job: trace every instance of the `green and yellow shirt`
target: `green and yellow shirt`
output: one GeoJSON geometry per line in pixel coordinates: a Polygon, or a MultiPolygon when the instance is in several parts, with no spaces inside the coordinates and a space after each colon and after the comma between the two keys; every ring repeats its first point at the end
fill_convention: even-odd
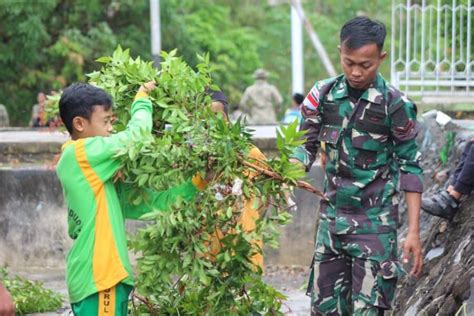
{"type": "Polygon", "coordinates": [[[140,205],[131,205],[127,196],[131,191],[123,184],[113,182],[113,178],[120,166],[119,161],[114,158],[119,149],[132,139],[137,140],[137,136],[151,133],[152,123],[152,103],[142,95],[138,95],[132,106],[131,111],[132,117],[125,130],[108,137],[92,137],[64,143],[62,154],[57,166],[57,174],[62,185],[68,210],[68,234],[74,241],[66,260],[66,279],[71,303],[79,302],[92,294],[112,287],[120,282],[134,286],[133,274],[128,255],[124,220],[127,218],[136,219],[153,209],[166,210],[179,197],[189,200],[195,196],[203,181],[198,177],[181,185],[162,192],[149,192],[147,201],[140,205]]]}

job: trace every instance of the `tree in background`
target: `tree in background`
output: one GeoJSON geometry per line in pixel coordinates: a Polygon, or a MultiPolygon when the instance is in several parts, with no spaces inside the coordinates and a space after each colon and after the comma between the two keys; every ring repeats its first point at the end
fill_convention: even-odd
{"type": "MultiPolygon", "coordinates": [[[[2,72],[0,79],[0,103],[7,105],[13,125],[26,125],[30,118],[31,109],[38,91],[57,90],[75,81],[85,81],[85,75],[96,67],[95,58],[111,53],[117,44],[130,48],[145,59],[151,59],[150,48],[149,1],[117,0],[51,0],[22,2],[9,0],[0,0],[0,65],[2,72]]],[[[276,85],[288,102],[291,96],[290,27],[289,4],[270,6],[267,1],[249,0],[215,0],[211,1],[167,0],[161,2],[162,47],[166,52],[176,48],[190,66],[197,65],[196,55],[210,51],[213,80],[220,85],[229,97],[231,103],[238,103],[245,87],[252,82],[252,73],[258,66],[270,70],[270,81],[276,85]]],[[[390,20],[390,0],[359,0],[347,2],[311,1],[304,1],[306,13],[325,46],[334,64],[338,65],[337,43],[339,29],[344,22],[362,11],[389,24],[390,20]]],[[[307,36],[305,36],[305,93],[315,81],[327,77],[326,73],[307,36]]],[[[381,71],[388,75],[388,63],[381,71]]]]}
{"type": "MultiPolygon", "coordinates": [[[[132,1],[128,0],[116,1],[91,0],[87,1],[51,0],[39,2],[20,2],[6,1],[0,2],[0,66],[3,70],[0,79],[0,100],[7,105],[13,125],[25,125],[29,120],[36,93],[41,90],[59,89],[75,81],[85,81],[84,75],[93,69],[97,57],[110,54],[118,43],[131,48],[145,58],[150,58],[149,1],[132,1]]],[[[229,9],[222,5],[171,0],[162,3],[163,49],[168,50],[178,47],[180,52],[191,65],[197,64],[196,53],[212,52],[212,63],[216,76],[215,80],[228,89],[225,91],[236,99],[247,82],[244,77],[262,64],[256,48],[257,36],[232,22],[229,9]]]]}

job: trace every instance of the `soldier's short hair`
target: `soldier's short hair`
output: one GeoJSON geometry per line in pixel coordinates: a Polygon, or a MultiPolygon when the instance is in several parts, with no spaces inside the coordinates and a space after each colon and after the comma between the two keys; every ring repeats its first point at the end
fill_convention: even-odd
{"type": "Polygon", "coordinates": [[[361,16],[352,19],[344,24],[341,30],[340,35],[340,40],[341,44],[350,49],[357,49],[362,47],[368,44],[372,44],[374,43],[378,46],[379,50],[382,50],[384,43],[386,35],[386,29],[385,25],[381,22],[372,20],[367,17],[361,16]]]}
{"type": "Polygon", "coordinates": [[[59,104],[60,116],[69,133],[72,135],[73,131],[72,123],[74,118],[79,116],[80,117],[90,120],[92,114],[94,110],[94,106],[102,106],[107,112],[112,106],[112,98],[103,90],[90,84],[80,83],[73,83],[64,90],[60,99],[59,104]]]}

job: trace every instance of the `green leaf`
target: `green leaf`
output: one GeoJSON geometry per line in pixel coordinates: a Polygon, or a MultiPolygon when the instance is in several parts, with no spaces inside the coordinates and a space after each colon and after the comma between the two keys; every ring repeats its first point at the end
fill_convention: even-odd
{"type": "Polygon", "coordinates": [[[112,61],[112,57],[106,56],[102,57],[99,58],[95,60],[98,62],[101,63],[108,63],[112,61]]]}

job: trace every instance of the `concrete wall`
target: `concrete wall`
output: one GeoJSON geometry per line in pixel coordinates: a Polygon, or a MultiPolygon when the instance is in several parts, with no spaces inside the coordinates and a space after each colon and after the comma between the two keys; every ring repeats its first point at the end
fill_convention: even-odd
{"type": "Polygon", "coordinates": [[[66,211],[62,194],[62,190],[54,172],[50,170],[35,168],[20,168],[18,169],[0,169],[0,265],[7,265],[15,268],[26,267],[56,267],[64,265],[64,257],[71,242],[67,236],[66,211]]]}
{"type": "MultiPolygon", "coordinates": [[[[17,142],[3,139],[0,131],[0,149],[3,149],[4,158],[8,154],[7,164],[2,165],[0,160],[0,265],[41,266],[63,266],[64,258],[71,243],[67,235],[67,216],[60,184],[55,174],[54,170],[48,169],[55,154],[59,152],[64,137],[55,136],[49,141],[45,141],[45,134],[35,135],[30,135],[24,139],[16,138],[17,142]],[[35,137],[41,137],[41,142],[35,141],[35,137]]],[[[281,229],[280,247],[276,249],[265,249],[265,264],[285,264],[308,265],[313,253],[314,236],[319,200],[315,195],[297,189],[295,193],[298,209],[293,214],[293,222],[281,229]]],[[[255,144],[269,156],[274,156],[276,153],[274,137],[255,138],[255,144]]],[[[309,182],[321,189],[322,177],[321,169],[315,165],[309,174],[309,182]]],[[[131,223],[127,225],[133,232],[139,225],[131,223]]]]}
{"type": "MultiPolygon", "coordinates": [[[[292,222],[281,229],[280,242],[280,247],[276,249],[265,248],[265,264],[300,265],[310,265],[314,250],[315,231],[319,208],[319,198],[313,194],[303,190],[295,190],[296,202],[298,206],[297,212],[292,212],[293,218],[292,222]]],[[[309,181],[315,187],[321,190],[324,177],[323,171],[320,166],[315,164],[308,175],[309,181]]]]}

